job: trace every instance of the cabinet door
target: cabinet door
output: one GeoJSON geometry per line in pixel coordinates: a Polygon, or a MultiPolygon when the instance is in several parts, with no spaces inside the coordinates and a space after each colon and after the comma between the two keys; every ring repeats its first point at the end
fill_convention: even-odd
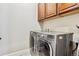
{"type": "Polygon", "coordinates": [[[38,20],[42,20],[45,19],[45,4],[43,3],[39,3],[38,6],[38,20]]]}
{"type": "Polygon", "coordinates": [[[53,16],[57,15],[56,14],[56,3],[46,3],[46,18],[53,16]]]}
{"type": "Polygon", "coordinates": [[[76,3],[58,3],[58,12],[59,14],[68,12],[69,11],[73,10],[78,7],[78,4],[76,3]]]}

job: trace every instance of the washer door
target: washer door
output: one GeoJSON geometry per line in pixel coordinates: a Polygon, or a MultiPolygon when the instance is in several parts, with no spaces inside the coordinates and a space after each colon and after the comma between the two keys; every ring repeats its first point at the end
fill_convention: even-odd
{"type": "Polygon", "coordinates": [[[52,51],[51,46],[48,42],[41,40],[39,40],[38,43],[38,50],[39,56],[48,56],[52,55],[52,51]]]}

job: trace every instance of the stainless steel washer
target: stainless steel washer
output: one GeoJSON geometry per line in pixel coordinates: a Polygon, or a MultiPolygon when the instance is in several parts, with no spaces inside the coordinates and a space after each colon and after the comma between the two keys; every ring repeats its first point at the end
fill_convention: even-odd
{"type": "Polygon", "coordinates": [[[71,56],[72,54],[72,48],[70,46],[70,42],[73,41],[73,33],[69,33],[57,32],[53,31],[55,32],[48,32],[50,33],[46,32],[32,31],[30,33],[31,38],[30,36],[30,45],[31,51],[31,55],[44,56],[71,56]]]}

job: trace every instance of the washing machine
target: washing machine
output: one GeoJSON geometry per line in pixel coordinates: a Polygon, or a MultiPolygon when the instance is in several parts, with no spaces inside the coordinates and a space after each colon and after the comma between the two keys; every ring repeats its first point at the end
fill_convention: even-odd
{"type": "Polygon", "coordinates": [[[67,33],[54,31],[52,32],[45,32],[35,31],[31,31],[30,34],[30,49],[31,47],[30,51],[32,56],[71,56],[72,54],[72,48],[73,48],[71,44],[70,44],[73,40],[73,33],[67,33]]]}

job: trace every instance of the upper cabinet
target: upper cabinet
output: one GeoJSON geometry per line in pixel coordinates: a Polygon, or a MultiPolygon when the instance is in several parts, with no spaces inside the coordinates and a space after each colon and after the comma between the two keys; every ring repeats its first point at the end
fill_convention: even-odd
{"type": "Polygon", "coordinates": [[[46,18],[54,16],[57,14],[56,9],[56,3],[47,3],[46,6],[46,18]]]}
{"type": "Polygon", "coordinates": [[[56,9],[56,3],[39,3],[38,6],[38,18],[39,20],[43,20],[47,18],[55,16],[57,14],[56,9]]]}
{"type": "Polygon", "coordinates": [[[41,20],[42,20],[53,17],[58,16],[61,14],[65,14],[68,15],[65,13],[68,13],[75,10],[79,10],[79,3],[39,3],[38,6],[38,19],[41,20]]]}
{"type": "Polygon", "coordinates": [[[66,13],[69,11],[76,9],[78,7],[79,7],[78,3],[58,3],[58,12],[59,14],[66,13]]]}
{"type": "Polygon", "coordinates": [[[38,19],[41,20],[45,19],[45,4],[43,3],[39,3],[38,6],[38,19]]]}

